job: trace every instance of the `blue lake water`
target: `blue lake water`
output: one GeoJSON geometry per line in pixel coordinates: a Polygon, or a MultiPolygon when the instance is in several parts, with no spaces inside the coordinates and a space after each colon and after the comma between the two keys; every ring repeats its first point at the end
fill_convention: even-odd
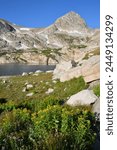
{"type": "Polygon", "coordinates": [[[20,75],[24,72],[28,72],[27,73],[31,72],[35,72],[36,70],[40,70],[45,72],[46,71],[50,70],[54,70],[55,66],[56,65],[34,65],[20,64],[0,64],[0,76],[5,76],[16,75],[20,75]]]}

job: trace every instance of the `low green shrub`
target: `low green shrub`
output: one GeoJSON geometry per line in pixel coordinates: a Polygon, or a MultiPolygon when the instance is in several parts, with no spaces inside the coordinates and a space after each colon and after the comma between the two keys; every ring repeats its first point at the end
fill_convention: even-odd
{"type": "Polygon", "coordinates": [[[96,135],[94,124],[95,120],[94,115],[89,111],[85,110],[81,110],[79,106],[79,108],[66,107],[66,106],[53,105],[55,106],[48,106],[46,109],[40,110],[37,112],[31,113],[29,110],[25,109],[15,109],[10,112],[8,112],[4,113],[0,119],[0,148],[2,148],[14,150],[20,149],[22,150],[27,149],[31,150],[32,149],[46,149],[50,150],[53,149],[59,150],[61,149],[65,150],[70,149],[77,150],[75,149],[83,150],[87,150],[92,149],[92,146],[95,141],[96,135]]]}
{"type": "Polygon", "coordinates": [[[30,111],[29,111],[26,109],[20,110],[22,109],[14,109],[13,111],[9,112],[5,112],[5,113],[1,115],[0,120],[0,148],[1,150],[4,146],[5,149],[9,149],[13,150],[18,149],[22,146],[26,146],[28,141],[28,137],[27,139],[28,133],[28,129],[31,123],[30,115],[30,111]]]}
{"type": "Polygon", "coordinates": [[[93,124],[94,118],[93,114],[88,111],[86,111],[82,112],[81,110],[77,109],[67,109],[66,107],[62,107],[57,105],[53,106],[51,106],[46,109],[45,109],[33,114],[31,118],[33,123],[33,128],[30,129],[30,136],[36,144],[37,143],[38,143],[37,147],[39,148],[40,147],[43,149],[68,149],[74,149],[84,150],[91,149],[96,137],[96,134],[94,130],[93,129],[93,124]],[[51,138],[51,142],[50,140],[51,138]]]}

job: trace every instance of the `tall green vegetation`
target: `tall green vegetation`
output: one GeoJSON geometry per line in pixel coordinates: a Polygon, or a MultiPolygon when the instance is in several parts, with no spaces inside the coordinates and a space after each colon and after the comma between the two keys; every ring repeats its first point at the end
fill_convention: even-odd
{"type": "Polygon", "coordinates": [[[68,107],[56,105],[52,106],[50,106],[45,109],[33,113],[29,110],[25,109],[14,109],[10,112],[6,112],[1,116],[0,121],[0,147],[2,148],[14,150],[15,149],[48,149],[48,150],[52,149],[56,149],[60,150],[61,149],[65,150],[70,149],[78,149],[83,150],[92,149],[92,144],[95,142],[96,134],[94,123],[95,121],[94,115],[89,111],[78,108],[73,109],[68,107]]]}
{"type": "Polygon", "coordinates": [[[17,77],[9,78],[4,84],[2,80],[0,82],[0,144],[0,149],[11,150],[72,150],[92,150],[97,136],[97,131],[96,122],[94,114],[90,110],[92,109],[88,106],[79,106],[74,108],[66,105],[65,103],[68,97],[86,88],[87,86],[82,77],[72,79],[72,80],[62,83],[58,81],[55,83],[52,82],[52,75],[48,73],[45,74],[41,72],[39,76],[34,76],[32,75],[24,77],[17,77]],[[22,89],[26,82],[28,82],[34,85],[34,88],[29,90],[24,93],[23,94],[22,89]],[[45,94],[48,88],[53,88],[54,92],[50,94],[45,94]],[[24,96],[29,92],[32,92],[36,93],[32,97],[28,97],[24,96]]]}

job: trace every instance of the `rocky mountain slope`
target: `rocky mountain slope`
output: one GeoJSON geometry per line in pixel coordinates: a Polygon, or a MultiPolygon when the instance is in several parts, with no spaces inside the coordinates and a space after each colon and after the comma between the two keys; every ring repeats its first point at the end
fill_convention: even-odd
{"type": "Polygon", "coordinates": [[[2,19],[0,19],[0,63],[6,63],[15,62],[37,64],[55,64],[64,60],[65,61],[74,60],[76,63],[84,58],[89,57],[92,55],[99,55],[99,29],[90,29],[86,24],[84,20],[79,15],[74,12],[69,12],[69,13],[60,18],[55,21],[55,23],[45,28],[29,28],[18,26],[2,19]]]}

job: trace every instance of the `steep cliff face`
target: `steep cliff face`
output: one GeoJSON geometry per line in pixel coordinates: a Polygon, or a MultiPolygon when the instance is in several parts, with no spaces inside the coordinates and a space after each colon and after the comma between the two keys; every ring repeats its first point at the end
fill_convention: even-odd
{"type": "Polygon", "coordinates": [[[55,64],[63,60],[69,60],[74,59],[75,61],[79,61],[79,59],[83,58],[88,53],[97,49],[99,50],[99,30],[97,29],[92,29],[88,28],[88,27],[83,19],[79,15],[74,12],[69,12],[69,13],[60,18],[55,21],[55,23],[46,28],[28,28],[15,25],[9,22],[2,19],[0,19],[0,63],[13,62],[35,63],[39,63],[44,64],[49,63],[55,64]],[[23,57],[26,56],[27,54],[27,57],[23,57]]]}

